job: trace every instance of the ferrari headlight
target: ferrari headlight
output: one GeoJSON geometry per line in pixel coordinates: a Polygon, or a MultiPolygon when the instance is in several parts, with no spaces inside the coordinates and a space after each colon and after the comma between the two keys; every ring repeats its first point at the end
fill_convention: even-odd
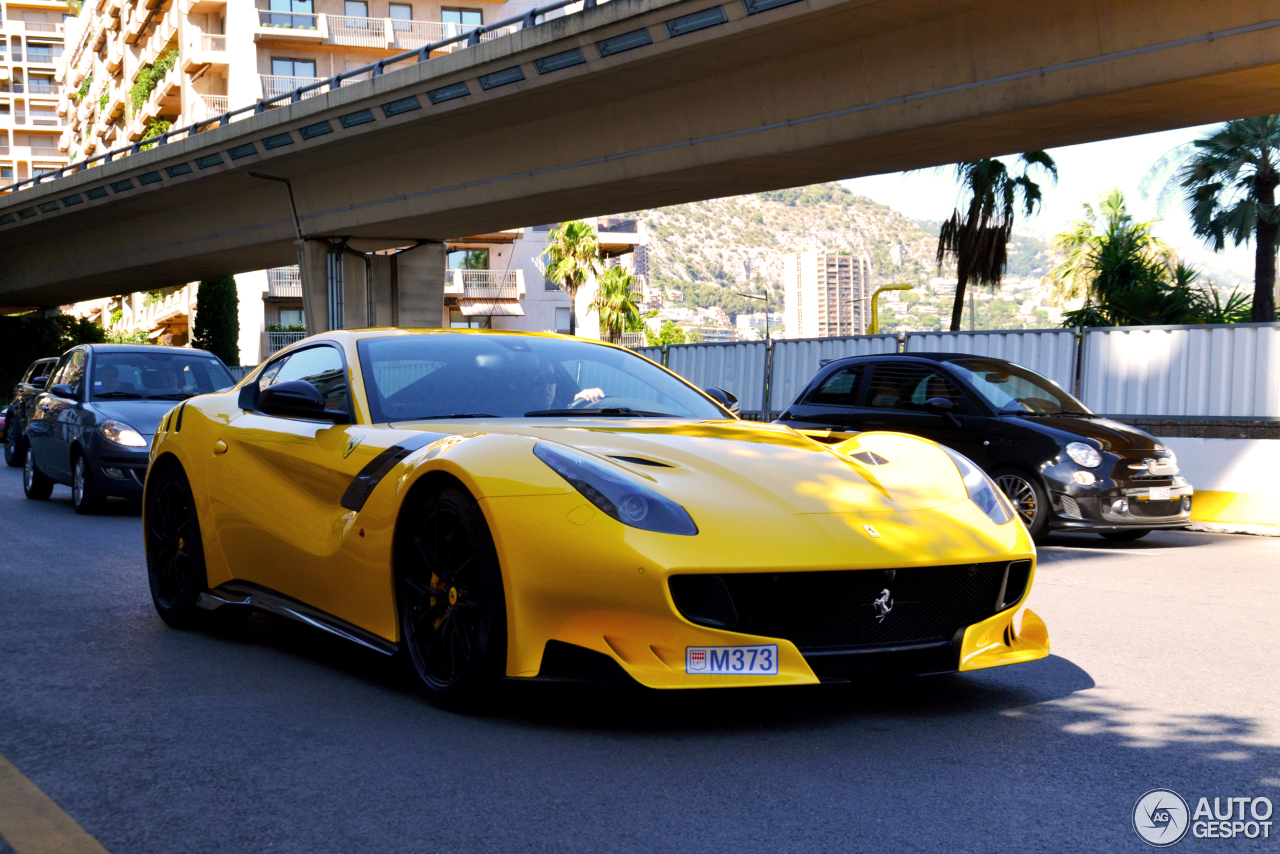
{"type": "Polygon", "coordinates": [[[144,447],[148,444],[141,434],[125,423],[116,421],[108,421],[99,426],[99,431],[109,441],[127,447],[144,447]]]}
{"type": "Polygon", "coordinates": [[[1066,453],[1076,463],[1087,468],[1094,468],[1101,464],[1102,458],[1098,450],[1092,446],[1081,442],[1073,442],[1066,445],[1066,453]]]}
{"type": "Polygon", "coordinates": [[[569,483],[597,508],[613,518],[629,526],[657,532],[691,536],[699,533],[696,525],[683,507],[623,473],[587,457],[561,448],[540,443],[534,445],[534,454],[569,483]]]}
{"type": "Polygon", "coordinates": [[[948,448],[942,448],[953,460],[960,472],[969,497],[996,525],[1003,525],[1013,520],[1013,514],[1002,494],[989,477],[966,457],[948,448]]]}

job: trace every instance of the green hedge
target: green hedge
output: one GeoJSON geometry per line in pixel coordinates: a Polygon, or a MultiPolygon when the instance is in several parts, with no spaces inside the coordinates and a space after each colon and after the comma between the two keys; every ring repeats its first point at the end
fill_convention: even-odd
{"type": "Polygon", "coordinates": [[[7,405],[14,386],[31,363],[40,358],[60,355],[68,349],[81,343],[101,343],[105,341],[105,331],[98,325],[86,319],[79,319],[64,315],[49,317],[29,314],[20,316],[0,316],[0,339],[6,343],[0,350],[0,406],[7,405]]]}

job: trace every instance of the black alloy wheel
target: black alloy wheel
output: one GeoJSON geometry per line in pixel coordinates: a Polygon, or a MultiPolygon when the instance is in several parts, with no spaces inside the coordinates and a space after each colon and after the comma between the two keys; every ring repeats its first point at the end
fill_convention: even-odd
{"type": "Polygon", "coordinates": [[[4,455],[6,464],[11,467],[19,467],[24,464],[25,448],[21,439],[17,434],[16,425],[7,425],[4,441],[4,455]]]}
{"type": "Polygon", "coordinates": [[[197,599],[207,586],[207,581],[199,523],[193,495],[187,477],[179,464],[171,462],[149,478],[145,498],[144,533],[149,584],[157,613],[166,624],[176,628],[192,628],[201,622],[202,614],[197,606],[197,599]]]}
{"type": "Polygon", "coordinates": [[[1102,537],[1109,540],[1122,542],[1135,541],[1144,537],[1151,532],[1151,529],[1131,529],[1131,530],[1099,532],[1102,537]]]}
{"type": "Polygon", "coordinates": [[[105,497],[99,488],[86,458],[83,453],[77,453],[73,465],[72,501],[75,512],[81,515],[88,515],[100,512],[105,501],[105,497]]]}
{"type": "Polygon", "coordinates": [[[475,709],[485,704],[505,670],[506,656],[505,604],[499,567],[490,532],[478,504],[465,490],[449,487],[430,500],[415,513],[401,539],[397,592],[403,644],[413,669],[434,704],[451,709],[475,709]]]}
{"type": "Polygon", "coordinates": [[[23,486],[26,497],[32,500],[46,500],[50,497],[54,484],[52,480],[39,471],[35,464],[34,455],[28,452],[25,457],[23,472],[23,486]]]}
{"type": "Polygon", "coordinates": [[[995,482],[1009,500],[1015,511],[1021,519],[1034,541],[1039,542],[1047,535],[1049,510],[1047,497],[1043,489],[1034,478],[1012,469],[997,473],[994,477],[995,482]]]}

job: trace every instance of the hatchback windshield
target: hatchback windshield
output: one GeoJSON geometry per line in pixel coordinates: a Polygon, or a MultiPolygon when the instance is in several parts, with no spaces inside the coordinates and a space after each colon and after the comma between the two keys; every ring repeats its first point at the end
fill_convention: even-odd
{"type": "Polygon", "coordinates": [[[385,422],[454,417],[512,417],[598,413],[652,415],[707,419],[725,418],[724,413],[702,395],[637,355],[610,347],[562,339],[476,333],[389,336],[359,340],[358,350],[374,422],[385,422]]]}
{"type": "Polygon", "coordinates": [[[1068,393],[1046,378],[1021,367],[973,359],[951,361],[951,365],[960,371],[978,393],[999,412],[1061,413],[1066,412],[1089,414],[1089,410],[1068,393]]]}
{"type": "Polygon", "coordinates": [[[164,399],[181,400],[195,395],[209,393],[234,385],[234,381],[225,366],[216,357],[196,351],[191,352],[124,350],[95,353],[92,374],[92,397],[96,400],[125,399],[164,399]]]}

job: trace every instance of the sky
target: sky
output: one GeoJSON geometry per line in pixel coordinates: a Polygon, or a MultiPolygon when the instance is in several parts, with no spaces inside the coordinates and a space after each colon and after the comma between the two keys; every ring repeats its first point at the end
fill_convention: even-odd
{"type": "MultiPolygon", "coordinates": [[[[1115,186],[1124,192],[1130,211],[1138,218],[1145,219],[1163,215],[1154,232],[1178,251],[1180,258],[1223,284],[1252,285],[1254,264],[1252,243],[1216,254],[1190,232],[1189,221],[1179,197],[1174,194],[1163,212],[1157,210],[1158,181],[1147,199],[1142,192],[1143,180],[1155,163],[1172,150],[1188,143],[1217,127],[1210,125],[1058,148],[1048,151],[1058,165],[1059,179],[1056,187],[1041,181],[1045,202],[1037,215],[1028,219],[1020,217],[1014,231],[1047,239],[1065,228],[1067,223],[1082,216],[1081,201],[1093,201],[1115,186]]],[[[940,221],[950,215],[958,200],[958,189],[952,169],[942,169],[872,176],[840,182],[851,191],[887,205],[913,219],[940,221]]]]}

